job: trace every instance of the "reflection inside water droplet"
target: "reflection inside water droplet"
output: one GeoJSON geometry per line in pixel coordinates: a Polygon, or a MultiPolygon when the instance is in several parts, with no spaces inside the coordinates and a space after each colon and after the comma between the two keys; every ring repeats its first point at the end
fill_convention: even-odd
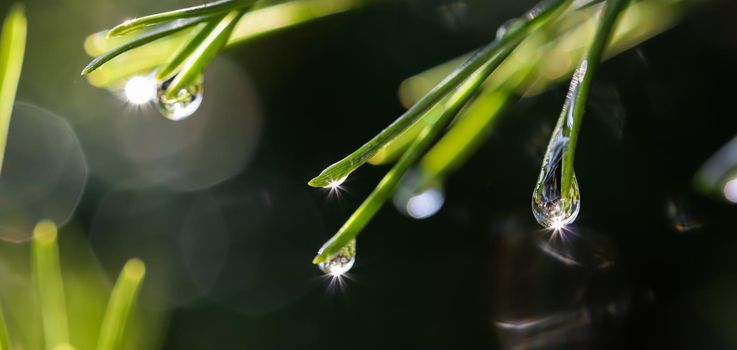
{"type": "Polygon", "coordinates": [[[332,256],[326,261],[319,263],[318,266],[320,270],[330,275],[335,277],[343,275],[351,269],[355,262],[356,250],[356,240],[352,240],[337,253],[332,256]]]}
{"type": "Polygon", "coordinates": [[[203,76],[200,74],[193,83],[181,90],[173,98],[167,98],[165,95],[167,89],[176,76],[164,81],[157,83],[156,102],[157,106],[161,114],[168,119],[173,120],[181,120],[186,118],[193,114],[199,107],[202,101],[204,88],[203,85],[203,76]]]}

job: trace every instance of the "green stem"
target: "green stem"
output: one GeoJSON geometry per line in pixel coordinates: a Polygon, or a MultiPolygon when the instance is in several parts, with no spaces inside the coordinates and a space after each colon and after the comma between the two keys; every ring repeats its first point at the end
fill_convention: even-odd
{"type": "Polygon", "coordinates": [[[544,2],[537,6],[526,15],[520,18],[518,24],[499,39],[493,41],[481,49],[431,90],[421,99],[385,129],[369,141],[348,156],[325,169],[307,184],[314,187],[327,187],[336,181],[343,179],[366,162],[383,146],[401,134],[408,128],[423,117],[427,111],[448,93],[459,85],[484,64],[492,64],[494,69],[504,60],[499,58],[499,53],[514,47],[532,30],[548,20],[550,16],[571,0],[552,0],[544,2]]]}
{"type": "Polygon", "coordinates": [[[12,7],[3,23],[2,30],[0,34],[0,171],[1,171],[4,158],[11,116],[18,84],[20,77],[24,56],[27,30],[27,21],[24,13],[24,9],[21,4],[17,4],[12,7]]]}
{"type": "Polygon", "coordinates": [[[569,142],[563,158],[561,178],[561,197],[566,198],[571,187],[574,174],[574,161],[576,146],[592,80],[601,61],[604,50],[607,46],[620,14],[627,4],[629,0],[606,0],[595,34],[582,62],[571,81],[571,90],[567,99],[573,104],[567,107],[571,109],[567,115],[567,119],[563,124],[563,135],[569,137],[569,142]]]}
{"type": "Polygon", "coordinates": [[[33,257],[34,275],[40,300],[46,348],[52,350],[57,346],[69,343],[66,306],[63,283],[61,272],[57,242],[57,229],[54,223],[50,221],[41,221],[35,227],[33,233],[33,257]]]}
{"type": "Polygon", "coordinates": [[[121,347],[130,314],[136,299],[145,274],[145,265],[140,259],[131,259],[125,265],[119,276],[111,294],[110,300],[103,321],[98,342],[97,350],[116,350],[121,347]]]}

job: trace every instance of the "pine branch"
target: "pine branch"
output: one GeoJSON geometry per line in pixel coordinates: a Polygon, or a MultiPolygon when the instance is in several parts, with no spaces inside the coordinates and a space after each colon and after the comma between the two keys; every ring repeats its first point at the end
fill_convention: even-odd
{"type": "Polygon", "coordinates": [[[419,123],[426,123],[421,132],[390,171],[384,177],[374,190],[344,224],[333,237],[322,246],[312,263],[318,264],[328,260],[356,237],[386,201],[395,191],[400,180],[407,170],[417,162],[435,139],[457,114],[484,81],[508,56],[523,38],[521,33],[525,34],[547,21],[562,8],[568,1],[559,1],[546,4],[550,7],[538,8],[537,17],[529,16],[516,28],[484,48],[442,82],[423,99],[432,100],[432,94],[439,94],[457,78],[465,75],[464,70],[475,66],[480,58],[488,54],[489,58],[462,80],[459,85],[454,86],[449,95],[445,96],[441,95],[442,103],[439,115],[429,114],[432,118],[421,119],[419,123]]]}
{"type": "Polygon", "coordinates": [[[101,328],[97,348],[99,350],[116,350],[121,348],[129,321],[129,317],[137,298],[138,292],[145,276],[145,265],[140,259],[130,259],[125,264],[112,291],[108,305],[101,328]]]}
{"type": "MultiPolygon", "coordinates": [[[[346,178],[349,174],[365,163],[382,147],[394,139],[416,122],[427,115],[427,111],[448,93],[459,85],[472,74],[483,65],[492,60],[501,52],[508,49],[512,49],[531,31],[547,20],[562,4],[567,4],[569,0],[553,0],[544,2],[534,8],[518,20],[517,25],[505,35],[482,48],[475,54],[437,85],[407,111],[381,132],[358,149],[343,159],[325,169],[316,177],[309,181],[309,185],[315,187],[327,187],[346,178]]],[[[495,65],[501,64],[500,59],[495,65]]]]}

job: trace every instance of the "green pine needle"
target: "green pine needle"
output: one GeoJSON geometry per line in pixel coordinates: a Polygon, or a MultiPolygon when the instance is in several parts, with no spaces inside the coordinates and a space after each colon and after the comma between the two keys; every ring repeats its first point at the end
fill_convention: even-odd
{"type": "Polygon", "coordinates": [[[199,32],[183,46],[166,62],[169,62],[156,72],[156,80],[162,81],[174,75],[186,59],[190,57],[192,54],[202,43],[215,28],[222,18],[220,18],[207,23],[203,28],[199,29],[199,32]]]}
{"type": "Polygon", "coordinates": [[[563,123],[565,132],[569,132],[569,143],[564,155],[561,172],[561,197],[566,198],[571,188],[574,175],[574,161],[576,146],[592,80],[602,59],[603,54],[613,33],[620,14],[626,7],[628,0],[608,0],[605,4],[596,30],[592,42],[588,48],[583,62],[586,68],[581,72],[577,71],[574,75],[574,83],[580,84],[566,100],[574,102],[571,106],[572,119],[563,123]]]}
{"type": "Polygon", "coordinates": [[[176,20],[180,19],[220,14],[224,14],[232,10],[241,9],[252,5],[256,0],[222,0],[206,4],[177,10],[160,13],[139,18],[126,21],[110,30],[107,36],[112,37],[133,32],[149,26],[176,20]]]}
{"type": "Polygon", "coordinates": [[[175,98],[180,91],[187,88],[198,76],[223,47],[227,41],[234,27],[245,10],[234,10],[225,15],[192,52],[189,56],[182,64],[182,68],[168,87],[165,93],[165,98],[175,98]]]}
{"type": "Polygon", "coordinates": [[[514,28],[500,39],[494,41],[482,48],[468,60],[449,75],[389,126],[358,149],[343,159],[325,169],[308,183],[311,187],[328,187],[332,184],[345,178],[352,172],[365,163],[380,149],[400,135],[424,116],[429,109],[481,67],[492,59],[503,50],[516,45],[531,31],[549,19],[551,15],[571,0],[552,0],[545,1],[520,18],[514,28]]]}
{"type": "Polygon", "coordinates": [[[357,236],[395,191],[402,177],[419,159],[430,146],[432,142],[457,114],[484,81],[512,51],[513,46],[504,50],[474,73],[448,96],[443,99],[439,114],[432,114],[432,118],[422,120],[426,125],[417,137],[397,162],[378,184],[374,190],[344,224],[335,235],[322,246],[312,263],[318,264],[326,261],[357,236]]]}

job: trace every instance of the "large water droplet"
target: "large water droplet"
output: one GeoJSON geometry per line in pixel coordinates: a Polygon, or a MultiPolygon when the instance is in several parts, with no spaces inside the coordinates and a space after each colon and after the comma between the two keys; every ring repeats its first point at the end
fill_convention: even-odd
{"type": "Polygon", "coordinates": [[[587,68],[587,62],[583,61],[573,76],[564,106],[548,145],[539,176],[532,197],[532,211],[535,218],[541,225],[557,229],[574,221],[578,214],[580,207],[580,193],[575,175],[574,173],[568,193],[564,197],[562,191],[562,179],[563,159],[565,154],[568,150],[573,119],[573,110],[578,88],[587,68]]]}
{"type": "Polygon", "coordinates": [[[194,82],[185,88],[180,90],[175,97],[170,98],[165,97],[165,92],[175,77],[162,81],[157,84],[156,104],[161,114],[168,119],[173,120],[181,120],[186,118],[193,114],[199,107],[202,101],[204,88],[203,87],[203,76],[200,74],[194,82]]]}
{"type": "Polygon", "coordinates": [[[434,181],[429,184],[423,183],[423,178],[418,170],[407,172],[402,181],[402,183],[393,198],[393,203],[399,212],[415,219],[423,219],[431,217],[441,209],[444,203],[445,198],[442,183],[438,181],[434,181]]]}
{"type": "Polygon", "coordinates": [[[327,260],[318,264],[320,270],[332,276],[340,276],[349,271],[355,263],[356,249],[356,242],[354,238],[339,251],[327,260]]]}
{"type": "Polygon", "coordinates": [[[567,196],[563,197],[561,191],[561,177],[562,161],[564,150],[563,146],[567,141],[563,141],[561,136],[553,136],[557,138],[556,145],[553,149],[548,149],[541,171],[532,196],[532,211],[535,218],[540,224],[546,227],[559,228],[574,221],[578,214],[580,207],[580,194],[575,174],[573,178],[570,189],[567,196]]]}

